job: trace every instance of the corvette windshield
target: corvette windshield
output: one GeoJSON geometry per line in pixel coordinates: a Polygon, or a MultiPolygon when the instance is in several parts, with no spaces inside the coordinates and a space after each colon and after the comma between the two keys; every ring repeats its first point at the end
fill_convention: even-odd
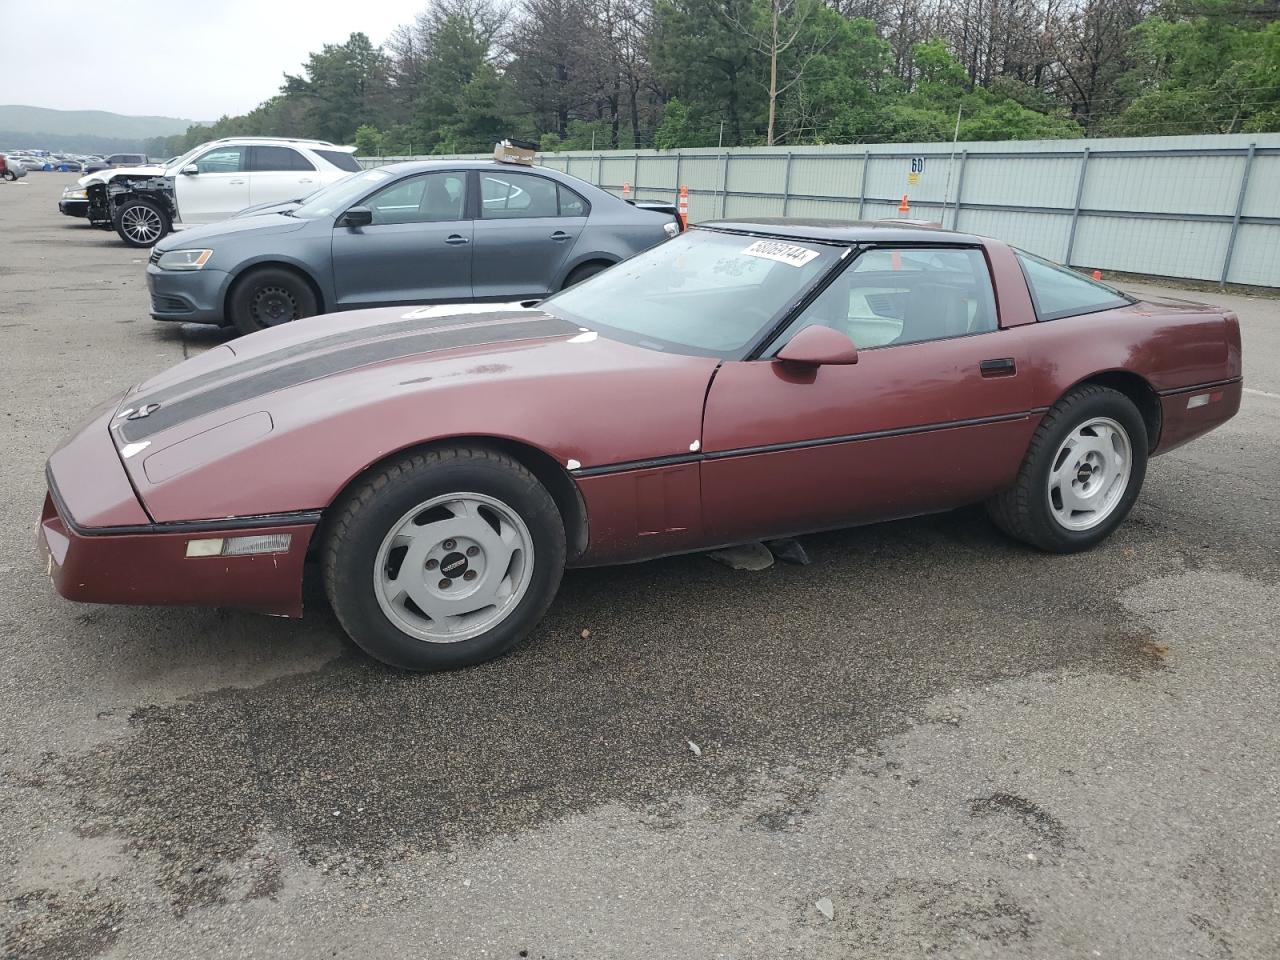
{"type": "Polygon", "coordinates": [[[682,234],[542,302],[539,309],[616,338],[658,350],[716,356],[733,356],[748,345],[838,260],[845,247],[809,241],[768,239],[697,229],[682,234]]]}
{"type": "Polygon", "coordinates": [[[323,217],[343,212],[360,198],[391,178],[390,173],[374,168],[351,176],[319,190],[307,197],[305,202],[291,212],[293,216],[308,219],[323,217]]]}

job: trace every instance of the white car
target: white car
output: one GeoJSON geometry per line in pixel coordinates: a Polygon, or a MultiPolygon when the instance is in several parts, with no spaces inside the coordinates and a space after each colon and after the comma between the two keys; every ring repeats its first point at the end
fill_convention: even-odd
{"type": "Polygon", "coordinates": [[[298,199],[359,169],[354,147],[335,145],[326,141],[240,136],[205,143],[164,165],[105,170],[81,178],[63,199],[72,200],[82,190],[91,222],[112,224],[127,245],[148,248],[173,229],[227,219],[246,207],[298,199]]]}

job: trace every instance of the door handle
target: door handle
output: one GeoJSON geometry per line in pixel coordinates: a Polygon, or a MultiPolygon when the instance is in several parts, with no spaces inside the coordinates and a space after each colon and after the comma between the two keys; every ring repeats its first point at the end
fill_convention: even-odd
{"type": "Polygon", "coordinates": [[[451,245],[457,245],[469,243],[469,238],[460,235],[454,234],[447,237],[444,242],[451,245]]]}
{"type": "Polygon", "coordinates": [[[301,178],[298,182],[301,184],[310,184],[315,181],[311,178],[301,178]]]}
{"type": "Polygon", "coordinates": [[[570,239],[570,235],[562,231],[557,230],[551,234],[551,239],[555,241],[560,242],[570,239]]]}
{"type": "Polygon", "coordinates": [[[996,377],[1011,376],[1016,373],[1016,364],[1013,358],[984,359],[980,364],[981,376],[988,378],[996,377]]]}
{"type": "Polygon", "coordinates": [[[247,181],[243,179],[234,179],[228,181],[229,185],[244,185],[247,181]]]}

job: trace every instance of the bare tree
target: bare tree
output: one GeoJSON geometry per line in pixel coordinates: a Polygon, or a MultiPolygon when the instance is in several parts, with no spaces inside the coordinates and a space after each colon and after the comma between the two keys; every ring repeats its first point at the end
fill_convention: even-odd
{"type": "Polygon", "coordinates": [[[809,62],[829,43],[829,38],[823,38],[805,28],[820,6],[819,0],[766,0],[767,11],[761,22],[752,23],[730,16],[733,26],[747,38],[756,51],[767,57],[769,64],[768,95],[767,145],[774,146],[778,100],[794,85],[801,82],[809,62]],[[795,65],[789,72],[789,77],[781,83],[779,77],[779,61],[802,37],[806,38],[804,48],[794,60],[795,65]]]}

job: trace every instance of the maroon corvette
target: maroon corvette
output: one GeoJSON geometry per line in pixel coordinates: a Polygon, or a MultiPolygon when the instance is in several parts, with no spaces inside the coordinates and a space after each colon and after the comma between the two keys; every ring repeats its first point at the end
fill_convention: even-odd
{"type": "Polygon", "coordinates": [[[305,561],[315,560],[341,625],[371,655],[408,670],[458,667],[499,655],[528,634],[552,601],[566,565],[610,564],[930,512],[985,501],[995,522],[1011,535],[1046,551],[1071,552],[1097,545],[1124,519],[1139,493],[1150,455],[1172,449],[1233,417],[1241,399],[1241,342],[1235,314],[1183,301],[1142,301],[994,241],[924,227],[792,221],[716,222],[691,231],[540,303],[371,310],[312,318],[223,345],[155,377],[105,405],[48,461],[48,493],[40,527],[53,583],[65,598],[91,602],[219,605],[298,617],[305,561]]]}

